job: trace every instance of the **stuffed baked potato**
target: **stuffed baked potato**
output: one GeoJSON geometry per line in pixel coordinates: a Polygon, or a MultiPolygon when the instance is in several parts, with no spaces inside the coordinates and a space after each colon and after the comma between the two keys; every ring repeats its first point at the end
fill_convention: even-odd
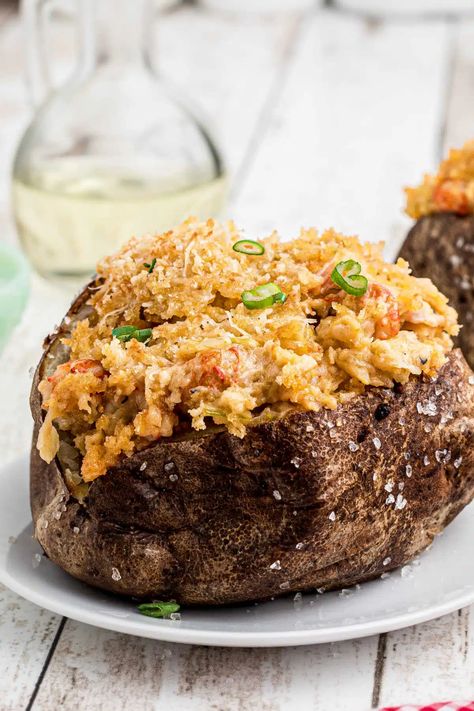
{"type": "Polygon", "coordinates": [[[470,141],[461,149],[451,150],[447,159],[442,162],[436,175],[425,175],[423,182],[417,187],[407,189],[407,213],[417,221],[409,231],[399,255],[409,262],[415,275],[430,278],[448,297],[451,303],[458,312],[462,328],[456,342],[461,348],[469,364],[474,366],[474,285],[472,278],[474,271],[474,141],[470,141]]]}
{"type": "Polygon", "coordinates": [[[381,258],[381,245],[361,245],[356,238],[307,230],[290,243],[280,243],[275,234],[257,243],[242,239],[234,225],[187,221],[171,233],[129,242],[118,254],[101,262],[95,281],[87,286],[47,344],[33,382],[31,404],[35,425],[31,458],[31,501],[36,536],[49,557],[74,577],[104,589],[137,598],[172,598],[186,604],[218,604],[263,599],[293,591],[342,587],[371,578],[411,560],[471,499],[474,493],[474,377],[459,351],[452,351],[451,337],[457,334],[456,314],[432,283],[412,277],[405,262],[389,265],[381,258]]]}

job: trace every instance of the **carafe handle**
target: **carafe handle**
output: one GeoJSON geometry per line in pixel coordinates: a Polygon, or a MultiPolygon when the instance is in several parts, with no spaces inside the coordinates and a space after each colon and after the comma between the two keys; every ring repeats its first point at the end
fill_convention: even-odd
{"type": "Polygon", "coordinates": [[[56,2],[52,0],[21,0],[20,8],[25,37],[26,67],[27,84],[31,101],[35,107],[42,103],[52,89],[46,49],[45,36],[46,25],[56,2]]]}

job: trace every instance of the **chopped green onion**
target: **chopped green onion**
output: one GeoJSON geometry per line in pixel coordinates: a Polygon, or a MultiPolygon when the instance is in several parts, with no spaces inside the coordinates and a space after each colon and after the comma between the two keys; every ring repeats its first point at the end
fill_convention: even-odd
{"type": "Polygon", "coordinates": [[[368,281],[366,277],[360,274],[361,268],[361,264],[353,259],[340,262],[336,265],[331,274],[331,280],[348,294],[355,296],[361,296],[366,293],[368,286],[368,281]]]}
{"type": "Polygon", "coordinates": [[[258,256],[264,254],[265,250],[264,246],[259,242],[251,240],[239,240],[233,245],[232,249],[237,252],[249,255],[254,255],[258,256]]]}
{"type": "Polygon", "coordinates": [[[152,601],[154,602],[140,604],[137,609],[141,614],[155,618],[168,618],[172,614],[177,612],[181,609],[178,603],[174,602],[152,601]]]}
{"type": "Polygon", "coordinates": [[[145,342],[151,338],[152,334],[152,330],[151,328],[148,328],[144,329],[137,329],[135,333],[132,337],[141,342],[145,342]]]}
{"type": "Polygon", "coordinates": [[[115,337],[120,341],[125,342],[131,339],[136,331],[136,327],[132,326],[122,326],[113,329],[112,334],[115,337]]]}
{"type": "Polygon", "coordinates": [[[250,290],[242,292],[241,297],[243,304],[249,309],[261,309],[270,307],[277,302],[282,303],[286,300],[287,296],[281,291],[280,287],[273,283],[268,283],[256,287],[250,290]]]}
{"type": "Polygon", "coordinates": [[[150,275],[153,271],[157,261],[157,258],[152,258],[154,259],[150,262],[152,263],[144,263],[144,265],[143,265],[147,270],[150,275]]]}
{"type": "Polygon", "coordinates": [[[134,326],[122,326],[113,329],[112,336],[124,343],[130,341],[131,339],[135,339],[141,342],[145,342],[151,338],[152,334],[152,328],[138,329],[134,326]]]}

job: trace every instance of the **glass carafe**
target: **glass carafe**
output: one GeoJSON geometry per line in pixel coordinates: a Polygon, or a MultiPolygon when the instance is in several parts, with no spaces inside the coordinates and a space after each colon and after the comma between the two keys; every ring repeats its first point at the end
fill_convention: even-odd
{"type": "Polygon", "coordinates": [[[219,153],[207,130],[182,104],[153,72],[150,57],[153,6],[151,0],[76,0],[79,35],[79,59],[77,69],[67,84],[55,90],[49,88],[43,27],[49,0],[24,0],[22,9],[27,33],[25,45],[29,54],[30,83],[37,110],[19,145],[14,162],[12,192],[14,216],[22,244],[36,270],[48,277],[76,277],[93,273],[98,258],[113,251],[131,236],[164,231],[189,215],[205,218],[217,215],[225,200],[225,178],[219,153]]]}

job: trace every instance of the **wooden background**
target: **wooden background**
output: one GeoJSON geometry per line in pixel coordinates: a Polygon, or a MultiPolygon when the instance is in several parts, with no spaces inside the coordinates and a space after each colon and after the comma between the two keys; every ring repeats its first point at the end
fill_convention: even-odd
{"type": "MultiPolygon", "coordinates": [[[[423,170],[433,168],[445,147],[474,136],[474,17],[403,17],[386,21],[330,8],[320,9],[311,14],[263,17],[219,14],[185,5],[157,19],[156,52],[161,70],[209,113],[225,151],[233,182],[229,213],[252,234],[278,227],[287,235],[303,224],[330,225],[372,240],[387,239],[389,255],[394,253],[409,222],[401,215],[402,185],[418,180],[423,170]]],[[[64,619],[33,606],[0,586],[0,710],[35,709],[206,711],[276,711],[299,710],[364,711],[385,704],[474,697],[474,629],[470,608],[410,629],[361,640],[289,649],[238,650],[164,644],[104,631],[64,619]]],[[[35,279],[28,309],[0,363],[0,451],[8,462],[27,450],[31,430],[27,401],[30,379],[28,371],[38,357],[42,337],[60,317],[69,295],[35,279]]],[[[0,236],[8,240],[15,239],[9,211],[9,174],[14,147],[30,116],[22,79],[22,35],[12,6],[0,10],[0,236]]],[[[60,74],[66,72],[71,58],[71,32],[67,24],[56,29],[53,55],[60,74]]]]}

